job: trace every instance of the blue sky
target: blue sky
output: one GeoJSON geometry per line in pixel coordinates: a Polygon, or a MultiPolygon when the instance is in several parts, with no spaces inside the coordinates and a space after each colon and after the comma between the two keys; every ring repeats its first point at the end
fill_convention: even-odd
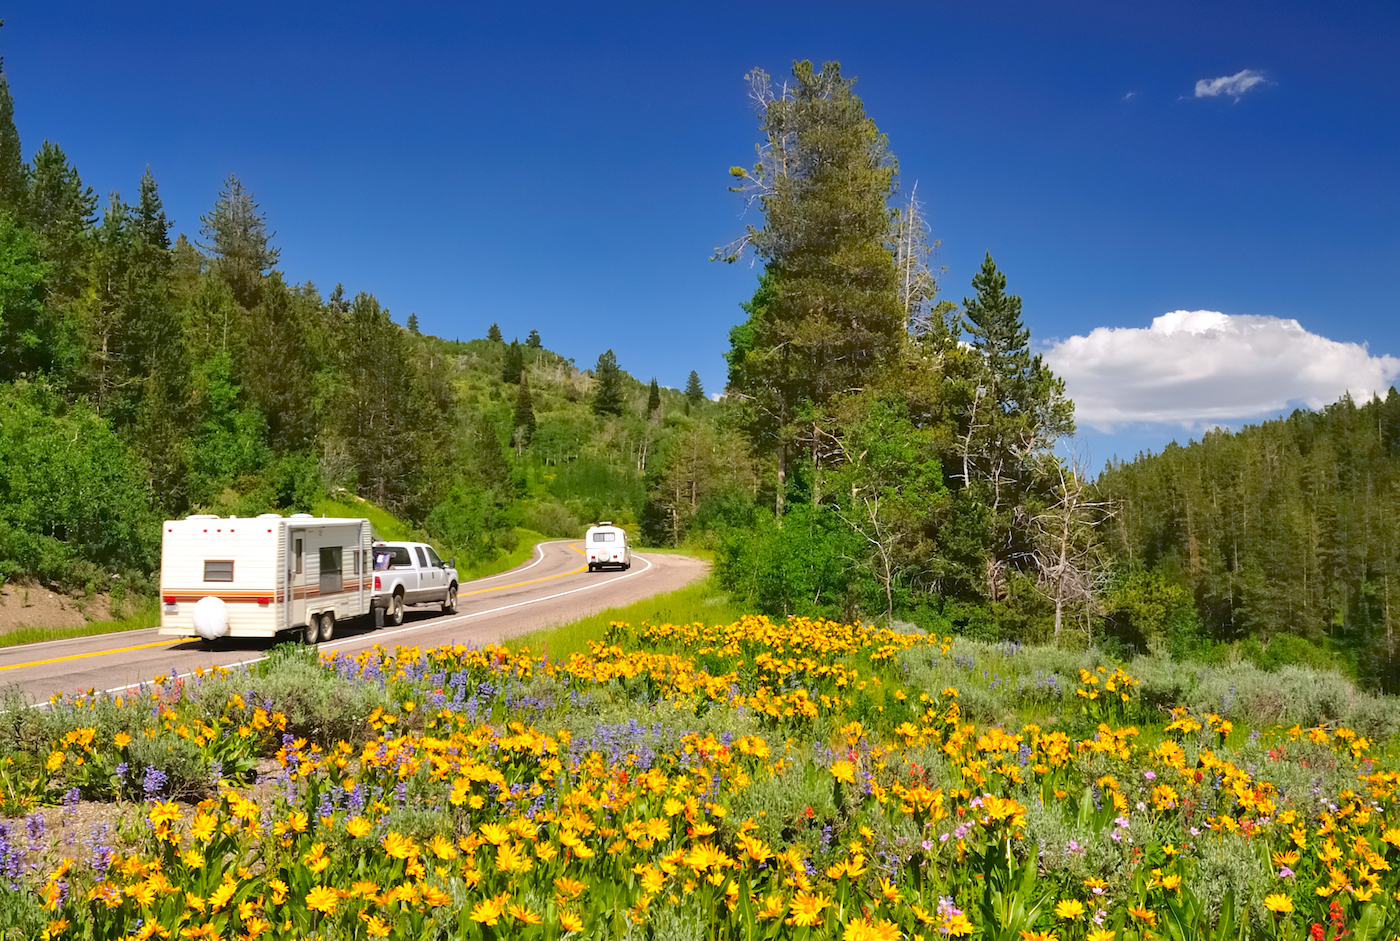
{"type": "Polygon", "coordinates": [[[1026,321],[1041,344],[1086,337],[1051,356],[1087,403],[1132,384],[1131,408],[1093,412],[1082,445],[1093,463],[1296,404],[1328,402],[1358,375],[1374,386],[1400,371],[1400,306],[1391,282],[1400,270],[1400,6],[1393,3],[807,3],[796,7],[636,4],[125,4],[47,0],[8,5],[0,41],[27,154],[47,138],[62,145],[91,186],[132,196],[148,163],[178,229],[194,235],[225,177],[236,172],[266,210],[289,279],[374,292],[401,319],[416,311],[425,331],[468,339],[498,321],[507,338],[539,328],[547,346],[590,366],[607,346],[633,375],[679,387],[694,368],[712,393],[723,388],[726,336],[755,284],[756,269],[708,262],[710,251],[742,231],[741,203],[727,191],[729,165],[751,163],[757,133],[742,75],[756,65],[781,78],[795,59],[839,60],[899,159],[905,188],[918,181],[947,265],[943,296],[960,301],[989,249],[1024,300],[1026,321]],[[1174,311],[1222,312],[1227,319],[1177,318],[1171,324],[1204,324],[1185,348],[1152,321],[1174,311]],[[1246,73],[1263,79],[1236,96],[1196,97],[1197,83],[1246,73]],[[1188,377],[1152,372],[1168,356],[1204,356],[1188,377]],[[1333,370],[1296,389],[1291,379],[1322,360],[1333,370]]]}

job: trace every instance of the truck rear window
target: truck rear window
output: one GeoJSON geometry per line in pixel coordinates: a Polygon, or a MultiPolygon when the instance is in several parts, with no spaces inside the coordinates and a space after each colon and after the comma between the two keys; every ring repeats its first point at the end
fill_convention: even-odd
{"type": "Polygon", "coordinates": [[[374,569],[379,572],[393,567],[405,567],[413,565],[407,547],[390,547],[378,546],[373,548],[374,562],[374,569]]]}

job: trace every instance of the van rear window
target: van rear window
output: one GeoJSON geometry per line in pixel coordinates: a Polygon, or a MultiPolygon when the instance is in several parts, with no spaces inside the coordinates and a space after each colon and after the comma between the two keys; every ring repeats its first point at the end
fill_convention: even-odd
{"type": "Polygon", "coordinates": [[[204,582],[233,582],[234,560],[205,560],[204,565],[204,582]]]}
{"type": "Polygon", "coordinates": [[[597,543],[614,542],[616,538],[616,534],[612,532],[599,532],[593,534],[592,541],[597,543]]]}

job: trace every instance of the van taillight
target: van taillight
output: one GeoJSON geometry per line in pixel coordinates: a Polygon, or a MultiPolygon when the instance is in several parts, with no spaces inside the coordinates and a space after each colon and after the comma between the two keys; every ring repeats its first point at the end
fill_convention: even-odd
{"type": "Polygon", "coordinates": [[[381,582],[380,577],[376,575],[373,580],[373,590],[381,590],[381,582]]]}

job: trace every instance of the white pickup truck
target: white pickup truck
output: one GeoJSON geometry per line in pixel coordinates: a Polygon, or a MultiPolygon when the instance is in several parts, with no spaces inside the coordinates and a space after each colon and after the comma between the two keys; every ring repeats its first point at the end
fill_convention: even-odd
{"type": "Polygon", "coordinates": [[[444,614],[456,613],[457,608],[458,576],[454,562],[443,562],[430,545],[410,542],[375,542],[371,548],[373,563],[373,608],[384,610],[386,623],[397,626],[403,623],[405,606],[412,605],[439,603],[444,614]]]}

